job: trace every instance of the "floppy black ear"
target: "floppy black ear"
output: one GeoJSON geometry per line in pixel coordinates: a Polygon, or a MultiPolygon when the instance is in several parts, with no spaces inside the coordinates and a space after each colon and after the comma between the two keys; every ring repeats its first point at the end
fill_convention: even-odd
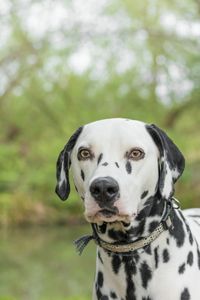
{"type": "Polygon", "coordinates": [[[165,199],[169,199],[173,195],[174,191],[174,184],[183,172],[185,165],[185,160],[181,152],[173,142],[166,134],[165,132],[156,126],[157,125],[151,124],[153,125],[147,125],[146,127],[149,133],[153,139],[158,148],[160,153],[159,170],[160,174],[159,177],[158,188],[161,196],[165,199]]]}
{"type": "Polygon", "coordinates": [[[80,134],[82,131],[83,127],[79,127],[76,132],[72,135],[67,143],[64,148],[59,155],[57,161],[56,169],[56,173],[57,183],[55,191],[59,197],[63,200],[66,200],[68,197],[70,192],[69,175],[69,168],[71,163],[70,158],[71,151],[72,151],[80,134]]]}

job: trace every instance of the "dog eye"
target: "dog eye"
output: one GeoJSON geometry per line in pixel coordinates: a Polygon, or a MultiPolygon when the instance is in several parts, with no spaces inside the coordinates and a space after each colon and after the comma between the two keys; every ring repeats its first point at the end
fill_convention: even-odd
{"type": "Polygon", "coordinates": [[[78,158],[82,160],[86,160],[91,158],[92,156],[92,155],[89,149],[81,149],[78,153],[78,158]]]}
{"type": "Polygon", "coordinates": [[[139,148],[133,148],[128,155],[128,158],[134,160],[139,160],[143,158],[144,158],[145,154],[143,150],[139,148]]]}

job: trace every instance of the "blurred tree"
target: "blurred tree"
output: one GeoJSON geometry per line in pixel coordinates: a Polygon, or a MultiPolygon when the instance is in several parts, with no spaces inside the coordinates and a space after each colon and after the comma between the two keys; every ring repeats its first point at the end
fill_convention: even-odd
{"type": "MultiPolygon", "coordinates": [[[[1,43],[0,54],[0,123],[1,129],[0,166],[1,170],[0,179],[0,208],[5,206],[5,199],[12,209],[12,198],[22,198],[21,202],[31,199],[29,204],[40,201],[47,206],[61,207],[53,197],[54,177],[54,166],[57,155],[63,145],[63,141],[81,124],[106,117],[127,117],[156,123],[165,128],[181,147],[190,163],[183,179],[184,186],[179,185],[180,193],[185,194],[187,199],[193,187],[193,204],[185,202],[185,206],[198,205],[197,198],[200,188],[196,181],[200,173],[195,171],[195,179],[192,173],[200,164],[199,141],[200,105],[199,101],[200,63],[199,57],[200,49],[199,1],[178,1],[156,0],[152,1],[134,2],[130,0],[106,1],[88,1],[84,7],[81,1],[48,0],[42,1],[21,0],[15,1],[1,1],[0,8],[1,43]]],[[[77,209],[73,201],[71,209],[77,209]]]]}

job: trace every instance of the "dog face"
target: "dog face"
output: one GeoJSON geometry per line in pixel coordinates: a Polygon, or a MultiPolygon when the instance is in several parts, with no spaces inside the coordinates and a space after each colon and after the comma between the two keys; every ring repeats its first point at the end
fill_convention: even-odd
{"type": "Polygon", "coordinates": [[[161,198],[167,199],[172,196],[174,183],[183,171],[184,167],[184,160],[182,155],[178,149],[162,130],[153,125],[148,125],[142,122],[123,119],[107,119],[88,124],[78,130],[71,138],[58,158],[57,167],[57,178],[58,182],[56,190],[57,194],[63,199],[68,198],[69,190],[68,170],[71,163],[74,183],[78,193],[84,201],[85,211],[85,216],[88,221],[93,223],[122,221],[127,222],[131,222],[142,208],[147,198],[159,193],[161,198]]]}

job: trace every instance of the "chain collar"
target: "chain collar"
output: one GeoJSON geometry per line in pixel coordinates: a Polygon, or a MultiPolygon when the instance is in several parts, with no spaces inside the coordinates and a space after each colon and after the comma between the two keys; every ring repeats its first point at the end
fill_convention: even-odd
{"type": "Polygon", "coordinates": [[[146,246],[147,246],[159,237],[162,232],[171,228],[173,228],[173,225],[171,219],[171,213],[172,209],[178,209],[180,206],[179,202],[176,198],[172,197],[170,200],[166,201],[166,208],[160,223],[148,237],[142,238],[133,242],[129,243],[118,243],[116,242],[112,243],[106,242],[99,237],[96,230],[95,224],[92,224],[93,234],[84,236],[76,240],[74,243],[76,247],[79,254],[81,254],[83,251],[86,245],[93,239],[97,245],[101,247],[107,251],[112,253],[114,254],[131,255],[133,251],[137,250],[146,246]]]}

